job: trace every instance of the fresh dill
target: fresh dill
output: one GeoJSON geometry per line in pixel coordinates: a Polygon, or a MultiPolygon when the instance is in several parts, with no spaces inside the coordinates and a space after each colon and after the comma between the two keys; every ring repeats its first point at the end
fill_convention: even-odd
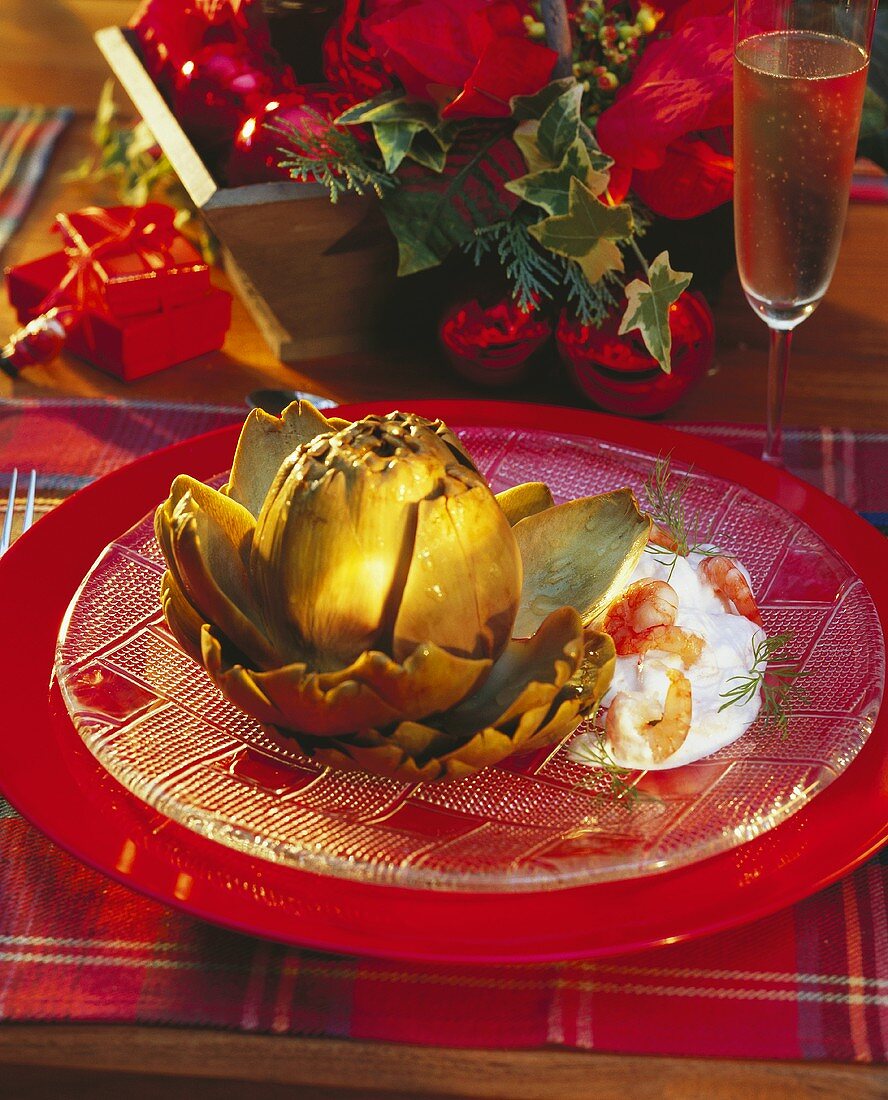
{"type": "Polygon", "coordinates": [[[327,119],[310,108],[304,107],[303,112],[307,117],[304,126],[288,121],[267,127],[283,137],[289,144],[278,149],[283,157],[279,165],[288,169],[293,179],[301,182],[316,181],[327,189],[331,202],[335,203],[345,193],[350,191],[362,195],[371,189],[380,199],[396,182],[384,169],[383,164],[366,155],[364,149],[351,133],[334,125],[327,119]]]}
{"type": "Polygon", "coordinates": [[[709,557],[721,553],[711,545],[714,539],[712,521],[705,527],[700,511],[689,514],[687,507],[686,493],[691,483],[691,469],[679,477],[672,469],[671,454],[659,455],[643,485],[646,509],[657,526],[674,541],[674,549],[658,545],[649,545],[648,550],[661,564],[674,566],[677,556],[685,557],[692,552],[709,557]]]}
{"type": "Polygon", "coordinates": [[[603,731],[593,730],[578,739],[569,749],[569,756],[575,762],[591,768],[590,774],[579,781],[575,786],[576,790],[594,791],[599,796],[606,792],[594,789],[600,785],[603,772],[607,784],[606,791],[614,801],[621,801],[630,810],[643,796],[631,779],[638,771],[618,765],[607,746],[603,731]]]}
{"type": "Polygon", "coordinates": [[[802,670],[799,663],[788,651],[795,637],[791,631],[769,637],[764,637],[753,643],[753,664],[748,674],[729,678],[729,686],[720,696],[726,701],[719,707],[719,713],[733,705],[742,705],[749,701],[761,690],[762,696],[761,716],[777,725],[782,739],[788,735],[788,723],[796,706],[809,701],[804,682],[811,670],[802,670]]]}

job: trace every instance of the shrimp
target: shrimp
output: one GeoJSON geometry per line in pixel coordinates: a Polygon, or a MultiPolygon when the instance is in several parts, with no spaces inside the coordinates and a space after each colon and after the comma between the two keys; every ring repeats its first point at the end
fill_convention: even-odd
{"type": "Polygon", "coordinates": [[[725,602],[733,605],[737,613],[747,618],[759,627],[763,626],[762,618],[746,577],[736,563],[729,557],[721,555],[706,558],[699,564],[699,572],[706,579],[716,592],[725,602]]]}
{"type": "Polygon", "coordinates": [[[609,608],[603,622],[603,629],[613,640],[618,655],[643,654],[652,649],[674,653],[680,656],[687,666],[699,660],[703,645],[702,638],[674,625],[678,610],[678,596],[673,587],[664,581],[653,579],[642,579],[631,584],[609,608]]]}
{"type": "Polygon", "coordinates": [[[605,723],[605,731],[618,758],[630,759],[638,755],[633,743],[641,736],[649,747],[654,763],[661,763],[678,751],[685,741],[690,728],[692,711],[691,685],[687,677],[675,670],[667,669],[670,684],[662,707],[649,696],[619,692],[609,706],[605,723]]]}
{"type": "Polygon", "coordinates": [[[651,518],[651,526],[648,538],[649,543],[665,549],[676,554],[680,553],[679,545],[677,541],[668,529],[660,526],[651,518]]]}

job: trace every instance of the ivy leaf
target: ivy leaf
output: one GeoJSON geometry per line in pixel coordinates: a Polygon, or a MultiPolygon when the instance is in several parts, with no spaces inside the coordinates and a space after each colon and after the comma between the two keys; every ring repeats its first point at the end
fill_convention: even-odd
{"type": "Polygon", "coordinates": [[[511,114],[517,121],[528,120],[539,120],[551,104],[573,88],[578,86],[574,77],[566,77],[549,83],[537,92],[531,95],[513,97],[510,101],[511,114]]]}
{"type": "Polygon", "coordinates": [[[449,144],[442,144],[442,136],[438,133],[422,131],[416,134],[409,148],[407,155],[410,159],[436,173],[443,172],[446,162],[449,144]]]}
{"type": "Polygon", "coordinates": [[[537,140],[541,153],[554,164],[559,164],[568,149],[578,137],[581,123],[581,104],[583,89],[575,81],[572,86],[554,101],[545,111],[540,119],[537,140]]]}
{"type": "Polygon", "coordinates": [[[542,208],[552,215],[563,215],[569,211],[569,191],[571,178],[579,178],[594,196],[602,195],[609,183],[609,173],[595,171],[585,145],[578,137],[567,150],[561,163],[557,168],[544,169],[530,173],[506,184],[506,188],[527,202],[542,208]]]}
{"type": "Polygon", "coordinates": [[[520,123],[513,132],[512,138],[518,146],[521,152],[528,170],[532,173],[553,168],[557,165],[545,157],[540,150],[537,138],[539,127],[539,120],[527,120],[520,123]]]}
{"type": "Polygon", "coordinates": [[[631,236],[633,229],[631,208],[625,204],[610,206],[603,204],[581,180],[575,177],[570,180],[568,213],[550,217],[529,227],[528,231],[542,246],[550,251],[576,261],[591,284],[597,283],[608,271],[623,271],[622,255],[615,241],[626,240],[631,236]]]}
{"type": "Polygon", "coordinates": [[[640,279],[635,279],[626,286],[627,307],[619,329],[621,335],[638,328],[650,354],[655,358],[665,373],[671,373],[671,334],[669,326],[669,307],[675,303],[691,282],[692,274],[674,271],[669,264],[668,253],[663,251],[649,264],[649,284],[640,279]]]}
{"type": "Polygon", "coordinates": [[[432,104],[389,93],[385,93],[350,108],[336,119],[334,125],[370,125],[387,172],[394,175],[406,157],[412,159],[436,172],[443,169],[451,139],[449,126],[442,125],[432,104]]]}
{"type": "Polygon", "coordinates": [[[521,200],[505,189],[505,183],[521,174],[522,164],[520,153],[511,138],[503,134],[502,127],[480,123],[460,126],[457,137],[449,152],[444,169],[439,175],[431,175],[417,165],[405,163],[397,175],[398,186],[385,192],[381,208],[399,245],[399,275],[405,275],[437,265],[455,248],[474,240],[475,230],[509,217],[521,200]]]}

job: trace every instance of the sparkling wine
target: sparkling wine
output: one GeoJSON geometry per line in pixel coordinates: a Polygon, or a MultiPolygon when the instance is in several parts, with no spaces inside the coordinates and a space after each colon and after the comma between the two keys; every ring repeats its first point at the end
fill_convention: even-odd
{"type": "Polygon", "coordinates": [[[810,314],[827,289],[834,268],[846,212],[868,61],[862,48],[836,35],[802,31],[780,31],[752,36],[736,46],[734,78],[735,235],[741,280],[751,305],[772,325],[789,328],[810,314]]]}

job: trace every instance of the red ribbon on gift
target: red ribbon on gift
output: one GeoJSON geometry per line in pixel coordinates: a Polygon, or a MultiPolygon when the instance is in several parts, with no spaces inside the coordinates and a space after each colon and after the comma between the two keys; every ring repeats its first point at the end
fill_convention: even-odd
{"type": "MultiPolygon", "coordinates": [[[[40,314],[63,302],[72,302],[84,313],[87,309],[103,312],[107,309],[104,297],[105,276],[98,263],[103,259],[135,253],[149,269],[146,276],[158,278],[169,264],[169,251],[178,233],[174,224],[175,210],[161,203],[150,203],[134,210],[125,220],[113,212],[100,208],[89,208],[82,212],[107,235],[89,246],[67,214],[57,214],[56,222],[65,244],[65,251],[70,261],[69,269],[57,287],[42,300],[38,308],[40,314]]],[[[137,277],[145,279],[146,272],[137,277]]]]}

